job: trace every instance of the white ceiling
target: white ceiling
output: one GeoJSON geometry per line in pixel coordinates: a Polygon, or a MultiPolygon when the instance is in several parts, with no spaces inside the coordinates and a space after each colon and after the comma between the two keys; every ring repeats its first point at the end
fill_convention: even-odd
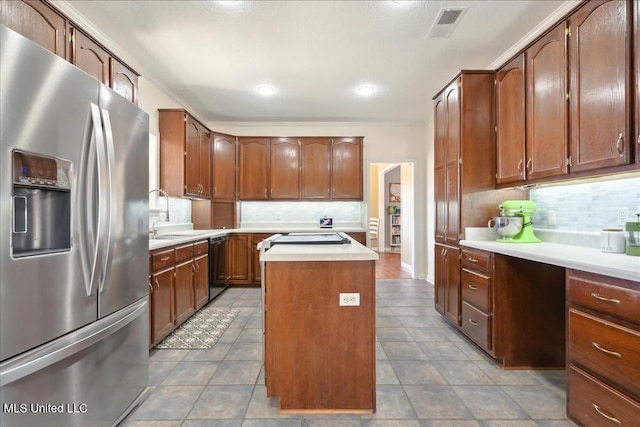
{"type": "Polygon", "coordinates": [[[541,22],[564,4],[564,0],[434,1],[390,1],[209,1],[70,1],[66,6],[106,37],[109,45],[139,72],[167,90],[203,121],[352,122],[423,122],[432,106],[431,98],[462,69],[484,69],[515,45],[541,22]],[[427,36],[441,8],[460,7],[468,8],[450,39],[434,39],[427,36]],[[371,97],[355,95],[355,87],[365,81],[379,88],[371,97]],[[257,95],[255,89],[261,83],[272,84],[278,92],[268,98],[257,95]]]}

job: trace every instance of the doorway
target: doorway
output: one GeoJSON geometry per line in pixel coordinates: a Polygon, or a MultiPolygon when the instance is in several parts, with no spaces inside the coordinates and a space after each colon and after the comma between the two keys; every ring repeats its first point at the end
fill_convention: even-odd
{"type": "Polygon", "coordinates": [[[414,162],[387,163],[375,162],[369,164],[369,218],[378,218],[378,238],[370,241],[370,247],[378,252],[380,258],[376,265],[376,278],[394,279],[399,278],[410,278],[414,277],[415,255],[414,232],[414,162]]]}

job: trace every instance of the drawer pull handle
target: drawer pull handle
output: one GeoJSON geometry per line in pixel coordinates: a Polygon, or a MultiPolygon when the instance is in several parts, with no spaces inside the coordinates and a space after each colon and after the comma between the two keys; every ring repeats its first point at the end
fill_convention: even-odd
{"type": "Polygon", "coordinates": [[[160,288],[160,284],[157,279],[154,279],[156,287],[159,288],[160,288]]]}
{"type": "Polygon", "coordinates": [[[470,289],[476,291],[474,290],[478,290],[478,287],[474,286],[470,284],[468,284],[468,286],[470,289]]]}
{"type": "Polygon", "coordinates": [[[608,350],[600,346],[598,343],[592,342],[593,347],[605,353],[618,358],[621,358],[621,354],[620,353],[608,350]]]}
{"type": "Polygon", "coordinates": [[[478,260],[472,257],[467,257],[467,260],[474,263],[478,263],[478,260]]]}
{"type": "Polygon", "coordinates": [[[599,406],[594,403],[592,403],[593,406],[596,412],[617,425],[621,425],[621,421],[603,411],[599,406]]]}
{"type": "Polygon", "coordinates": [[[620,304],[620,300],[616,299],[609,298],[603,297],[596,293],[592,293],[591,296],[596,299],[603,301],[612,303],[616,304],[620,304]]]}
{"type": "Polygon", "coordinates": [[[162,262],[167,261],[170,259],[170,256],[168,256],[160,258],[161,263],[162,262]]]}
{"type": "Polygon", "coordinates": [[[472,319],[469,319],[468,322],[473,325],[476,326],[478,325],[478,322],[472,319]]]}

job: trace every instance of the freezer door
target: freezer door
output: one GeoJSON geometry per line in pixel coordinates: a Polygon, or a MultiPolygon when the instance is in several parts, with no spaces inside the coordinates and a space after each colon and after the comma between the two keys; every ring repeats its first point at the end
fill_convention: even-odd
{"type": "Polygon", "coordinates": [[[35,347],[97,320],[97,286],[93,286],[91,278],[95,276],[92,261],[99,256],[97,247],[99,219],[95,141],[100,132],[95,131],[95,117],[92,112],[98,105],[98,85],[94,79],[65,61],[0,24],[0,361],[35,347]],[[12,176],[12,152],[16,149],[71,161],[71,170],[69,182],[71,199],[69,204],[60,204],[72,212],[56,212],[49,208],[58,204],[44,204],[28,207],[38,210],[37,215],[52,215],[60,220],[70,221],[71,245],[62,252],[17,258],[11,256],[14,232],[22,232],[25,224],[20,222],[16,225],[14,214],[23,208],[24,199],[16,198],[20,203],[14,206],[14,188],[12,176]]]}
{"type": "Polygon", "coordinates": [[[18,427],[46,426],[51,427],[109,427],[123,417],[136,401],[145,396],[148,382],[148,299],[144,298],[131,306],[37,349],[0,364],[0,403],[3,409],[0,413],[0,425],[18,427]]]}
{"type": "Polygon", "coordinates": [[[103,317],[143,297],[148,294],[148,155],[149,123],[148,115],[138,107],[105,86],[100,85],[100,109],[104,131],[109,178],[102,192],[108,204],[108,220],[104,251],[103,276],[99,286],[99,317],[103,317]]]}

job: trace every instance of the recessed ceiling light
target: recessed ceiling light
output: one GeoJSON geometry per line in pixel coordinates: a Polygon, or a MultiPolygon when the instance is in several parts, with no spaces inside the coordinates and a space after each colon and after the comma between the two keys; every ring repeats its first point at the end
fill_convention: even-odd
{"type": "Polygon", "coordinates": [[[267,96],[271,95],[275,93],[275,89],[273,86],[264,84],[265,85],[259,85],[256,90],[262,95],[267,96]]]}
{"type": "Polygon", "coordinates": [[[373,85],[369,84],[364,84],[362,85],[361,85],[356,88],[356,92],[360,95],[365,96],[369,96],[376,92],[376,88],[373,85]]]}

